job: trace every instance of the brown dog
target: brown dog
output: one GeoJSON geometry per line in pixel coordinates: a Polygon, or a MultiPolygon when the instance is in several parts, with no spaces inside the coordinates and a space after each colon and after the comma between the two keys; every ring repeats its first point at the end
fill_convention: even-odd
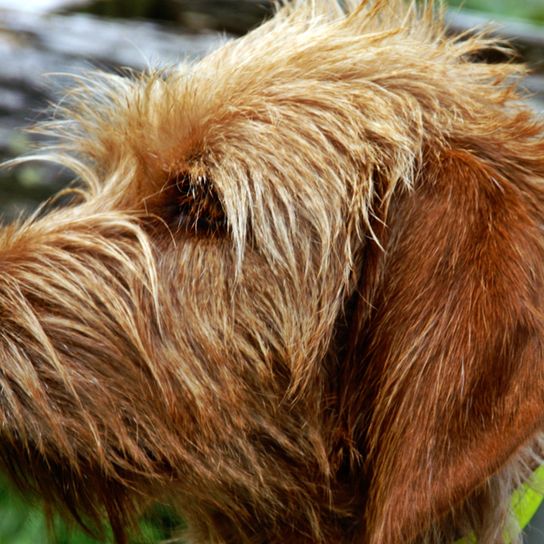
{"type": "Polygon", "coordinates": [[[484,37],[449,38],[431,8],[419,10],[400,1],[298,0],[248,36],[229,43],[197,64],[130,78],[95,74],[71,93],[62,118],[48,125],[60,141],[43,156],[69,167],[82,179],[81,198],[70,206],[0,231],[0,456],[5,469],[22,489],[31,489],[87,526],[100,525],[106,512],[120,544],[139,513],[155,499],[174,504],[188,521],[190,542],[242,544],[363,543],[367,544],[448,543],[473,531],[481,543],[503,542],[511,492],[540,461],[544,418],[544,128],[519,97],[514,83],[523,70],[514,64],[477,64],[478,53],[495,45],[484,37]]]}

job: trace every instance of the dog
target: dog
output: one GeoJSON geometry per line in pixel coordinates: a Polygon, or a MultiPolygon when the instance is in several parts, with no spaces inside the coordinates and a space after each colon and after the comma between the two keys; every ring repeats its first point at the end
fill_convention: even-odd
{"type": "Polygon", "coordinates": [[[20,490],[40,496],[50,510],[59,510],[99,536],[110,523],[116,543],[125,544],[140,514],[157,500],[171,505],[187,520],[186,542],[223,544],[356,543],[374,544],[449,543],[468,536],[482,543],[513,542],[520,538],[510,511],[511,495],[542,461],[544,412],[544,124],[527,105],[518,87],[526,69],[513,63],[481,63],[481,51],[506,48],[484,34],[448,36],[439,9],[391,0],[295,0],[258,28],[195,63],[129,76],[97,74],[79,80],[44,128],[56,141],[33,156],[69,167],[79,179],[69,205],[16,222],[0,230],[0,463],[20,490]]]}

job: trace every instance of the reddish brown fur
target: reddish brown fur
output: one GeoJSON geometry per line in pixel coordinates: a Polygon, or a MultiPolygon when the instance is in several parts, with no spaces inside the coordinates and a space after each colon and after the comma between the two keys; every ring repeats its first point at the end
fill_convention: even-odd
{"type": "Polygon", "coordinates": [[[282,9],[271,22],[193,65],[130,78],[94,74],[71,93],[62,115],[45,127],[59,142],[39,156],[71,167],[84,184],[77,203],[11,226],[0,232],[0,460],[21,489],[33,491],[86,526],[99,526],[106,512],[120,544],[138,515],[156,499],[173,504],[188,521],[187,539],[196,543],[445,543],[474,531],[481,543],[502,542],[509,525],[510,494],[540,461],[544,413],[544,242],[544,127],[519,96],[514,81],[524,70],[511,64],[485,65],[473,60],[482,49],[497,46],[481,35],[461,40],[447,37],[432,7],[419,11],[399,1],[347,2],[347,14],[335,0],[298,1],[282,9]]]}

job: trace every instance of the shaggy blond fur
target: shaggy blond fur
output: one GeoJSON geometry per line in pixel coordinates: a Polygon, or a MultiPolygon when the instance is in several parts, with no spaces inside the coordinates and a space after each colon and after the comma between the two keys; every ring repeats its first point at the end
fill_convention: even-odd
{"type": "Polygon", "coordinates": [[[402,1],[300,0],[282,8],[271,21],[194,64],[130,77],[96,74],[80,80],[45,128],[58,142],[37,156],[70,167],[82,180],[78,198],[69,206],[0,230],[0,458],[4,467],[21,489],[34,491],[87,527],[98,531],[105,512],[121,544],[141,511],[156,499],[175,505],[189,523],[186,538],[195,543],[254,544],[450,542],[473,531],[481,543],[501,542],[509,523],[509,495],[540,459],[539,437],[544,424],[543,220],[544,128],[515,91],[522,66],[477,63],[480,51],[497,45],[483,35],[449,38],[433,6],[419,9],[402,1]]]}

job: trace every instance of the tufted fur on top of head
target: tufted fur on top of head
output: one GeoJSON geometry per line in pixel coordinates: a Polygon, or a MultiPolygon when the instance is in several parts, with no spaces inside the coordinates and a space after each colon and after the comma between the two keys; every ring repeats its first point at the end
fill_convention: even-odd
{"type": "MultiPolygon", "coordinates": [[[[240,39],[229,42],[200,61],[127,77],[98,72],[81,79],[55,110],[56,120],[41,128],[59,139],[59,160],[74,168],[92,189],[91,194],[107,191],[110,201],[115,195],[127,209],[139,205],[139,194],[133,202],[130,196],[153,183],[159,191],[165,182],[186,169],[189,162],[198,156],[203,170],[217,168],[226,180],[214,176],[234,238],[242,251],[250,215],[263,211],[252,181],[240,165],[251,162],[251,177],[264,184],[263,193],[275,193],[272,167],[278,151],[289,139],[289,152],[282,159],[293,172],[301,168],[298,157],[305,157],[306,166],[330,179],[329,194],[358,207],[367,230],[378,177],[388,180],[386,194],[390,196],[399,181],[410,187],[426,143],[441,144],[457,138],[480,141],[483,132],[509,146],[509,125],[519,118],[512,111],[507,125],[502,127],[505,103],[517,108],[514,82],[525,68],[510,63],[490,65],[472,61],[481,50],[502,47],[484,35],[449,37],[432,1],[424,8],[398,0],[359,1],[301,0],[286,4],[272,19],[240,39]],[[259,136],[259,147],[253,146],[251,138],[259,136]],[[229,189],[236,179],[236,191],[229,189]],[[314,158],[316,148],[322,152],[314,158]]],[[[284,187],[289,194],[304,192],[293,175],[292,186],[284,187]]],[[[271,232],[270,247],[286,254],[291,249],[278,247],[278,241],[271,232]]],[[[302,196],[309,204],[313,196],[311,184],[302,196]]],[[[319,221],[308,205],[310,223],[319,221]]],[[[315,229],[324,233],[330,230],[318,222],[315,229]]]]}
{"type": "Polygon", "coordinates": [[[34,157],[69,166],[81,179],[80,197],[69,206],[0,230],[0,462],[20,487],[32,489],[85,525],[107,513],[121,544],[132,521],[152,500],[168,500],[185,515],[194,543],[444,543],[473,531],[483,543],[500,542],[508,525],[509,494],[541,457],[540,437],[544,423],[544,250],[541,228],[544,212],[544,127],[516,89],[525,69],[509,62],[489,65],[477,61],[485,48],[505,49],[483,34],[448,37],[439,10],[398,0],[298,0],[280,8],[276,16],[242,38],[227,43],[198,62],[142,74],[82,76],[41,130],[57,140],[34,157]]]}

